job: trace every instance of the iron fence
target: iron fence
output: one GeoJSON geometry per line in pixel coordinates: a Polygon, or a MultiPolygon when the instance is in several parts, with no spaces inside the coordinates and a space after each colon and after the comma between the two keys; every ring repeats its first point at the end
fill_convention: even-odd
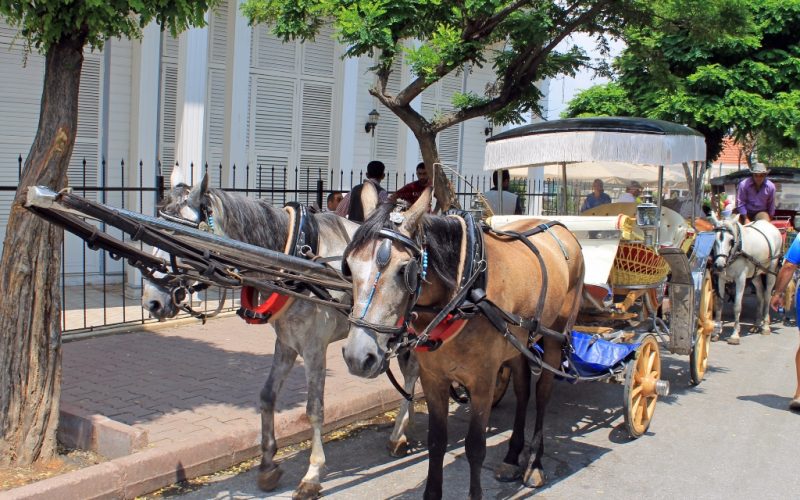
{"type": "MultiPolygon", "coordinates": [[[[126,325],[143,324],[153,321],[140,305],[142,281],[140,272],[122,260],[115,260],[104,251],[89,250],[85,242],[67,233],[62,246],[61,294],[62,298],[62,331],[65,336],[126,325]]],[[[234,164],[227,173],[222,165],[198,168],[190,163],[189,174],[192,182],[200,180],[201,174],[208,174],[214,187],[266,200],[274,205],[296,202],[322,208],[329,193],[336,192],[345,193],[364,180],[365,171],[353,172],[347,175],[333,170],[327,171],[311,168],[298,168],[291,171],[284,166],[267,165],[245,166],[243,176],[234,164]],[[232,180],[223,186],[225,178],[232,180]]],[[[111,166],[104,160],[100,162],[96,180],[87,178],[84,159],[80,182],[70,179],[74,192],[102,203],[144,213],[154,214],[159,201],[170,187],[166,176],[159,175],[162,167],[149,170],[157,174],[150,179],[145,179],[143,162],[130,166],[123,161],[111,166]]],[[[584,182],[569,183],[566,187],[554,180],[531,182],[527,179],[513,179],[510,188],[522,198],[525,213],[547,215],[559,213],[577,213],[581,197],[590,191],[591,185],[584,182]]],[[[491,175],[450,176],[461,207],[470,208],[476,191],[487,192],[491,187],[491,175]]],[[[194,299],[193,308],[208,312],[216,309],[221,295],[220,289],[210,288],[194,299]]],[[[0,185],[0,233],[5,234],[5,225],[16,185],[0,185]]],[[[391,193],[415,178],[394,173],[383,180],[383,185],[391,193]]],[[[229,297],[223,310],[232,311],[239,307],[238,297],[229,297]]],[[[101,229],[125,241],[125,234],[101,224],[101,229]]],[[[20,155],[18,162],[18,181],[21,176],[24,161],[20,155]]]]}

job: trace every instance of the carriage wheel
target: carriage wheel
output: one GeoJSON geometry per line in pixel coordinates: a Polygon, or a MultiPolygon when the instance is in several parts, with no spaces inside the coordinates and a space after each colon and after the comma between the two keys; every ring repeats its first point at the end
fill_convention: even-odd
{"type": "Polygon", "coordinates": [[[635,358],[627,363],[625,378],[624,403],[624,420],[631,437],[638,438],[647,431],[654,412],[658,396],[657,385],[660,379],[661,371],[659,344],[654,336],[648,334],[643,337],[639,346],[636,351],[635,358]]]}
{"type": "Polygon", "coordinates": [[[690,354],[690,380],[692,385],[698,385],[703,379],[708,367],[708,357],[709,353],[711,336],[714,330],[714,292],[712,284],[712,277],[710,272],[706,272],[700,291],[700,302],[699,309],[697,313],[697,328],[695,341],[690,354]]]}
{"type": "MultiPolygon", "coordinates": [[[[500,367],[497,375],[492,402],[492,408],[496,407],[503,398],[507,390],[511,376],[511,369],[509,365],[505,363],[500,367]]],[[[469,402],[470,395],[466,387],[456,383],[450,385],[450,395],[453,400],[461,404],[465,404],[469,402]]]]}

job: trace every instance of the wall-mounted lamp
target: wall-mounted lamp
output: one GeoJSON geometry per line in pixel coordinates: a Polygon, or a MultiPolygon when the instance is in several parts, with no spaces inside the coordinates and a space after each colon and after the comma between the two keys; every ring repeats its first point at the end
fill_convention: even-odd
{"type": "Polygon", "coordinates": [[[365,125],[365,133],[371,133],[374,137],[374,131],[377,125],[378,120],[381,115],[374,109],[368,113],[368,119],[365,125]]]}
{"type": "Polygon", "coordinates": [[[490,120],[485,122],[484,135],[488,136],[492,135],[493,131],[493,124],[490,120]]]}

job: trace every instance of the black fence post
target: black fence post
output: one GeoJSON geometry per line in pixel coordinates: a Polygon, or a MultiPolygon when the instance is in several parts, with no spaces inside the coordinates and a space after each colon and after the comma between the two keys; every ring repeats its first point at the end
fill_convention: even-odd
{"type": "Polygon", "coordinates": [[[317,205],[321,210],[323,206],[323,189],[324,183],[323,181],[320,177],[317,181],[316,190],[316,199],[317,205]]]}

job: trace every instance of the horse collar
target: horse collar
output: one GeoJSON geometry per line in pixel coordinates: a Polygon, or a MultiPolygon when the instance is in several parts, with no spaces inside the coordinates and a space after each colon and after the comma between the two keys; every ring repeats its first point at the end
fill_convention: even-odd
{"type": "MultiPolygon", "coordinates": [[[[284,253],[291,256],[299,256],[310,258],[316,254],[318,249],[319,228],[317,222],[310,214],[305,206],[295,202],[288,202],[285,207],[290,217],[290,226],[284,253]]],[[[253,299],[256,295],[255,288],[244,286],[241,291],[241,307],[237,310],[237,314],[250,324],[264,324],[275,318],[293,303],[293,298],[273,291],[262,303],[256,303],[253,299]]],[[[296,291],[301,292],[306,288],[300,285],[296,291]]]]}

